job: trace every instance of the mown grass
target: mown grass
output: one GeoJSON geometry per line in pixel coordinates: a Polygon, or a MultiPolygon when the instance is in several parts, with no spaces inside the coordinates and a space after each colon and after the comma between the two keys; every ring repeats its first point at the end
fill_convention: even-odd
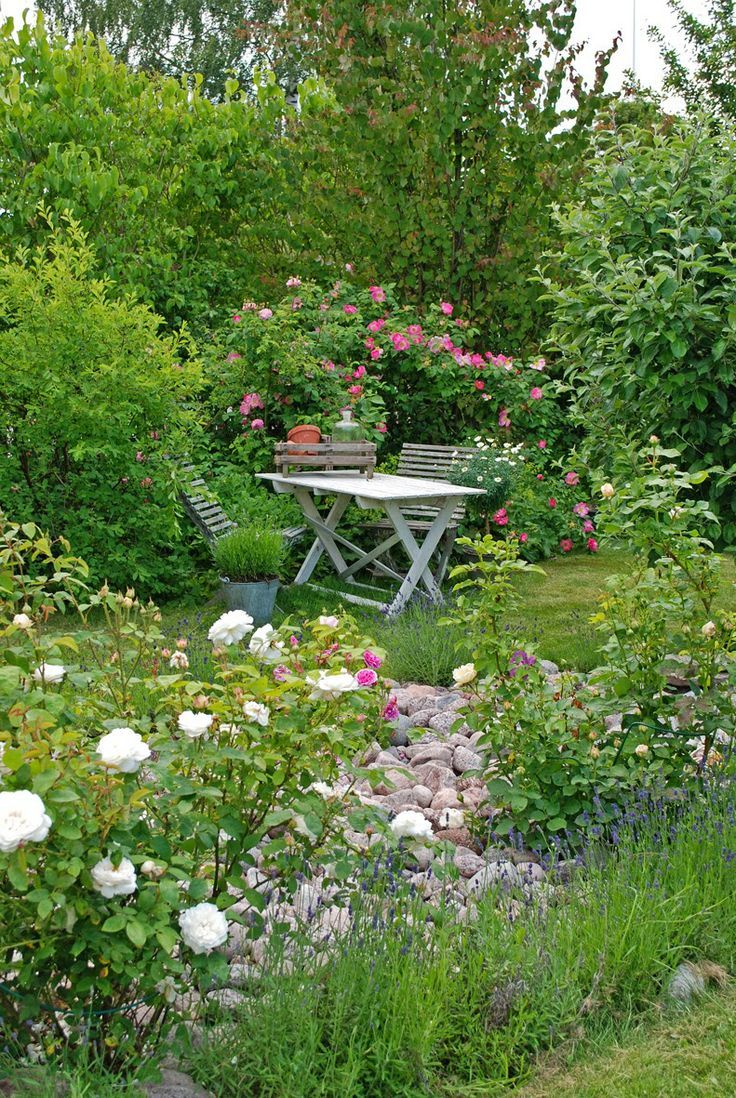
{"type": "MultiPolygon", "coordinates": [[[[563,667],[586,672],[596,665],[599,636],[589,620],[611,574],[628,574],[635,565],[632,557],[625,549],[607,548],[596,554],[564,556],[543,563],[544,575],[531,573],[516,580],[522,604],[509,618],[509,623],[521,639],[531,644],[540,657],[552,661],[563,667]]],[[[340,586],[332,577],[319,582],[324,591],[308,587],[284,587],[278,597],[275,625],[288,616],[301,621],[324,612],[333,613],[343,607],[362,621],[367,632],[388,651],[387,673],[402,681],[425,681],[440,685],[448,683],[452,668],[466,659],[461,629],[453,630],[437,625],[447,610],[419,604],[391,623],[375,610],[342,602],[340,586]]],[[[172,603],[163,607],[166,630],[174,631],[180,627],[194,638],[206,636],[206,628],[219,611],[216,593],[204,614],[201,604],[172,603]]],[[[736,608],[736,569],[732,557],[724,559],[724,593],[720,604],[736,608]]],[[[381,598],[381,587],[372,588],[373,594],[381,598]]]]}
{"type": "Polygon", "coordinates": [[[654,1023],[639,1026],[622,1041],[587,1045],[578,1051],[577,1063],[569,1068],[559,1067],[560,1053],[554,1057],[558,1064],[539,1065],[532,1083],[513,1091],[518,1098],[696,1098],[725,1098],[736,1094],[736,991],[710,996],[690,1012],[668,1012],[654,1023]]]}

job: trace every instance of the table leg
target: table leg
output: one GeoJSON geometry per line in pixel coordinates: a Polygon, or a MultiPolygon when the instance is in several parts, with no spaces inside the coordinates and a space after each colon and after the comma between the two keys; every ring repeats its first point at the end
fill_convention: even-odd
{"type": "Polygon", "coordinates": [[[309,580],[323,552],[326,551],[338,573],[347,569],[347,565],[335,541],[328,531],[334,531],[349,502],[349,496],[344,495],[338,496],[328,514],[324,519],[318,510],[308,489],[294,489],[294,495],[301,507],[306,519],[311,525],[313,520],[318,523],[317,536],[302,564],[294,581],[295,584],[304,584],[309,580]]]}
{"type": "Polygon", "coordinates": [[[417,542],[397,502],[384,502],[385,510],[412,562],[411,566],[397,594],[387,608],[389,617],[400,613],[421,578],[434,602],[442,602],[442,595],[429,567],[430,560],[448,526],[456,506],[456,500],[452,497],[440,509],[421,546],[417,542]]]}

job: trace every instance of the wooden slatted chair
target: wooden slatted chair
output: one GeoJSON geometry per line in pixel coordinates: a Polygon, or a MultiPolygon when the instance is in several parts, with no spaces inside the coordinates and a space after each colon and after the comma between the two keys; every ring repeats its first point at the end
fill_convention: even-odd
{"type": "MultiPolygon", "coordinates": [[[[204,479],[198,475],[194,465],[188,462],[181,462],[180,467],[186,480],[186,487],[180,491],[180,497],[187,514],[203,536],[208,542],[213,543],[221,537],[236,528],[237,524],[228,517],[219,502],[207,488],[204,479]]],[[[306,530],[306,525],[285,528],[280,532],[288,545],[299,539],[306,530]]]]}
{"type": "MultiPolygon", "coordinates": [[[[451,466],[459,459],[473,455],[476,450],[472,447],[403,443],[395,474],[414,478],[447,481],[451,466]]],[[[458,528],[465,516],[465,505],[459,504],[453,513],[450,523],[439,547],[440,557],[435,580],[441,584],[448,565],[458,528]]],[[[430,505],[419,505],[401,510],[412,532],[427,532],[438,513],[438,508],[430,505]]],[[[382,521],[368,524],[368,528],[379,530],[390,528],[390,523],[382,521]]]]}

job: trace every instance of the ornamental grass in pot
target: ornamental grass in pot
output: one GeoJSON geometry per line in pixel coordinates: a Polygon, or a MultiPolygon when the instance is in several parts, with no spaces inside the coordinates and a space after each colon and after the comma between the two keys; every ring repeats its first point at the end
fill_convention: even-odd
{"type": "Polygon", "coordinates": [[[236,529],[219,539],[214,545],[213,554],[228,608],[245,610],[250,615],[257,626],[271,622],[277,593],[280,586],[280,577],[285,555],[285,544],[282,534],[277,530],[254,525],[247,525],[236,529]]]}

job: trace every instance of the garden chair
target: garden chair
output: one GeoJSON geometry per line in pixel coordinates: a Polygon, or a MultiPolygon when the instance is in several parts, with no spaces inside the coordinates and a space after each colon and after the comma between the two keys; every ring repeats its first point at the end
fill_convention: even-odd
{"type": "MultiPolygon", "coordinates": [[[[180,467],[187,481],[187,488],[180,490],[180,497],[186,513],[206,540],[213,543],[238,525],[229,518],[216,498],[206,487],[204,479],[199,475],[191,462],[181,462],[180,467]]],[[[306,530],[306,525],[287,527],[281,531],[285,542],[289,546],[300,538],[306,530]]]]}
{"type": "MultiPolygon", "coordinates": [[[[472,447],[404,443],[400,453],[396,474],[414,478],[447,481],[451,466],[460,458],[469,457],[477,451],[472,447]]],[[[439,548],[440,557],[435,578],[440,585],[447,569],[459,526],[465,517],[465,505],[459,504],[453,513],[452,518],[439,548]]],[[[431,505],[416,505],[402,510],[408,526],[415,533],[427,532],[438,513],[438,508],[431,505]]],[[[385,520],[366,524],[366,529],[384,530],[390,527],[385,520]]]]}

